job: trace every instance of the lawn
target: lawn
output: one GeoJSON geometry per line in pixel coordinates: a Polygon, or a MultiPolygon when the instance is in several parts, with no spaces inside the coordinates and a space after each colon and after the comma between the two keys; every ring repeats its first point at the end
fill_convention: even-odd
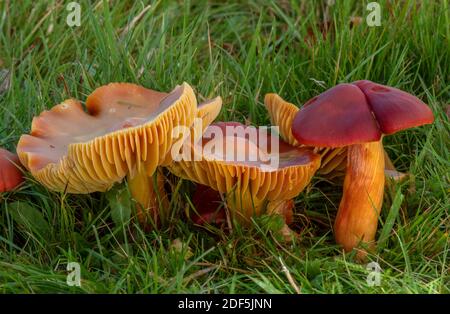
{"type": "MultiPolygon", "coordinates": [[[[196,226],[186,218],[185,211],[193,187],[190,182],[171,179],[173,187],[169,221],[158,230],[144,232],[133,219],[123,224],[114,223],[108,193],[74,195],[49,191],[30,176],[18,191],[0,195],[0,293],[42,293],[55,292],[84,293],[440,293],[450,293],[449,215],[450,169],[449,111],[450,97],[450,11],[448,1],[381,1],[381,25],[371,27],[366,24],[367,9],[364,1],[298,1],[155,1],[150,4],[139,1],[81,1],[81,26],[67,26],[67,1],[6,1],[0,1],[0,88],[0,146],[13,151],[21,135],[29,132],[33,117],[68,98],[85,99],[95,88],[110,82],[133,82],[155,90],[168,91],[184,81],[192,85],[200,101],[219,95],[224,99],[219,121],[241,121],[253,125],[270,125],[263,103],[264,95],[272,91],[299,106],[312,97],[339,83],[365,79],[400,88],[417,96],[431,107],[436,118],[433,124],[402,132],[383,139],[386,149],[398,170],[409,174],[408,180],[387,187],[377,235],[381,239],[376,250],[368,256],[368,261],[377,262],[381,268],[380,283],[372,286],[367,265],[356,260],[354,253],[344,254],[334,241],[332,227],[343,188],[317,175],[295,201],[294,228],[301,236],[292,244],[280,243],[272,231],[276,223],[266,217],[257,218],[249,228],[237,226],[231,231],[196,226]],[[81,287],[66,285],[67,265],[72,261],[81,265],[81,287]],[[14,214],[18,209],[29,214],[29,223],[14,214]],[[362,17],[361,23],[355,23],[355,17],[362,17]]],[[[113,194],[127,187],[123,184],[114,188],[113,194]]]]}

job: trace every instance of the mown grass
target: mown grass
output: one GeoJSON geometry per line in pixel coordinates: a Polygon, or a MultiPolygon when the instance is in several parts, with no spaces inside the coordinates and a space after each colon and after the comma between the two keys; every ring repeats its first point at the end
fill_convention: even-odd
{"type": "Polygon", "coordinates": [[[0,1],[0,68],[7,69],[11,75],[9,88],[0,93],[0,146],[13,150],[21,134],[29,132],[33,116],[69,97],[83,99],[98,86],[115,81],[135,82],[150,88],[166,91],[185,80],[195,87],[199,101],[221,94],[224,104],[219,120],[235,120],[257,125],[269,125],[269,120],[262,103],[265,92],[275,92],[299,106],[313,96],[340,82],[368,79],[409,91],[428,103],[437,118],[434,124],[410,130],[385,138],[385,147],[398,170],[411,173],[408,181],[387,188],[378,236],[382,235],[378,251],[368,257],[382,267],[381,285],[370,287],[366,281],[368,273],[365,265],[356,263],[353,254],[343,254],[333,241],[332,226],[342,190],[317,177],[296,200],[295,227],[302,239],[290,245],[280,243],[271,231],[273,222],[262,218],[246,229],[238,227],[230,234],[219,229],[206,230],[195,226],[185,218],[184,210],[189,198],[189,183],[172,181],[177,190],[172,196],[171,217],[162,230],[145,233],[132,221],[119,225],[113,223],[106,194],[76,195],[50,192],[31,178],[18,191],[0,196],[0,292],[63,292],[160,293],[193,292],[253,293],[270,292],[295,293],[296,285],[302,293],[449,293],[449,216],[449,119],[445,112],[449,102],[450,37],[448,1],[405,1],[382,1],[382,26],[367,27],[365,3],[358,1],[338,1],[329,7],[325,1],[250,1],[244,2],[154,1],[138,20],[132,21],[148,5],[140,2],[110,1],[82,1],[82,26],[71,28],[66,25],[66,1],[22,1],[19,6],[11,1],[0,1]],[[69,287],[66,283],[66,263],[73,261],[81,263],[82,287],[69,287]],[[326,17],[330,22],[326,37],[321,35],[321,25],[326,17]],[[351,27],[351,16],[363,16],[363,24],[351,27]],[[31,223],[17,216],[17,211],[28,213],[31,223]],[[181,249],[175,249],[171,242],[176,238],[183,242],[181,249]]]}

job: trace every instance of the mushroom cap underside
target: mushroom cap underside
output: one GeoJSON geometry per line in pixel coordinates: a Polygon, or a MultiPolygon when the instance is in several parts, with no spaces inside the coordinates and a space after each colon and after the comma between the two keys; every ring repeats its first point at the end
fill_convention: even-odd
{"type": "Polygon", "coordinates": [[[267,135],[267,139],[262,142],[260,134],[250,138],[248,136],[250,128],[235,122],[221,122],[210,125],[205,131],[204,136],[192,147],[193,153],[190,160],[182,159],[171,164],[168,168],[176,175],[210,187],[222,193],[227,193],[238,190],[241,194],[249,192],[257,199],[280,200],[293,198],[301,192],[309,182],[320,165],[320,156],[314,153],[310,149],[294,147],[281,140],[277,139],[279,143],[278,148],[272,147],[271,136],[267,135]],[[236,159],[238,151],[243,152],[240,159],[236,159]],[[230,127],[235,131],[228,132],[226,127],[230,127]],[[234,150],[233,154],[229,154],[230,147],[234,150]]]}
{"type": "Polygon", "coordinates": [[[197,110],[196,117],[202,119],[202,132],[216,119],[220,112],[222,107],[222,100],[220,96],[214,98],[198,104],[197,110]]]}
{"type": "Polygon", "coordinates": [[[291,130],[293,120],[299,108],[293,104],[286,101],[278,95],[273,93],[265,94],[264,103],[266,108],[268,112],[271,122],[271,124],[279,127],[279,132],[282,139],[291,145],[296,146],[301,146],[298,142],[294,137],[291,130]]]}
{"type": "Polygon", "coordinates": [[[195,116],[197,104],[193,90],[187,83],[177,86],[170,94],[154,91],[131,83],[112,83],[95,90],[86,100],[86,113],[78,100],[70,99],[42,113],[33,119],[30,135],[23,135],[20,139],[17,149],[20,160],[39,182],[53,190],[74,193],[87,193],[106,190],[116,182],[121,181],[126,175],[135,171],[142,163],[149,174],[153,173],[158,165],[163,161],[173,142],[178,139],[172,137],[172,129],[178,125],[190,126],[195,116]]]}

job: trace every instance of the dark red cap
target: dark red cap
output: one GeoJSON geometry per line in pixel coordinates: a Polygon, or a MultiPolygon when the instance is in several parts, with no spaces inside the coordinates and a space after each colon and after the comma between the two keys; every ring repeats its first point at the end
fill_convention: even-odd
{"type": "Polygon", "coordinates": [[[351,84],[340,84],[309,100],[295,116],[292,126],[292,134],[301,144],[320,147],[338,147],[380,140],[382,133],[391,134],[401,130],[433,122],[434,118],[432,112],[429,107],[415,96],[394,88],[366,81],[357,81],[351,84]]]}
{"type": "Polygon", "coordinates": [[[361,89],[366,96],[368,102],[376,118],[382,132],[386,134],[392,134],[405,129],[432,123],[435,119],[430,108],[418,98],[408,93],[393,87],[385,86],[366,80],[361,80],[353,83],[361,89]]]}
{"type": "Polygon", "coordinates": [[[4,149],[0,149],[0,193],[10,191],[14,189],[24,181],[21,170],[16,166],[20,165],[20,161],[16,155],[4,149]]]}
{"type": "Polygon", "coordinates": [[[194,207],[195,205],[196,212],[193,213],[191,218],[195,224],[204,225],[205,223],[214,224],[223,224],[226,220],[226,215],[225,210],[221,204],[223,203],[220,193],[205,185],[197,184],[195,193],[192,200],[194,207]]]}

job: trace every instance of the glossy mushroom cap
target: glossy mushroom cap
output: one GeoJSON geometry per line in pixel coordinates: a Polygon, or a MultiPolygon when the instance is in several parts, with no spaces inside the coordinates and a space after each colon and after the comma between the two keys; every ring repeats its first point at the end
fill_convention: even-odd
{"type": "Polygon", "coordinates": [[[21,184],[24,180],[22,173],[18,167],[20,164],[18,157],[14,154],[4,149],[0,148],[0,193],[11,191],[21,184]]]}
{"type": "MultiPolygon", "coordinates": [[[[233,191],[251,198],[256,202],[260,200],[288,200],[298,195],[310,181],[320,164],[320,156],[307,149],[294,147],[280,140],[279,145],[279,150],[271,149],[271,135],[267,135],[267,141],[261,141],[259,135],[256,140],[248,136],[249,128],[237,122],[221,122],[213,124],[207,128],[203,136],[193,147],[195,158],[191,160],[181,160],[174,163],[168,167],[175,175],[210,187],[215,190],[225,194],[233,191]],[[277,158],[278,164],[272,163],[273,158],[277,158]],[[234,130],[231,134],[227,128],[234,130]],[[217,134],[218,129],[223,131],[217,134]]],[[[245,212],[244,216],[248,217],[253,213],[245,212]]],[[[257,208],[255,214],[260,214],[257,208]]]]}
{"type": "Polygon", "coordinates": [[[361,89],[365,95],[382,133],[387,134],[392,134],[402,130],[423,125],[432,123],[435,119],[430,108],[418,98],[408,93],[393,87],[386,86],[366,80],[352,82],[361,89]]]}
{"type": "Polygon", "coordinates": [[[434,119],[432,112],[428,106],[416,97],[400,90],[368,81],[357,81],[351,84],[340,84],[309,100],[295,116],[292,126],[292,134],[301,144],[320,147],[339,147],[380,140],[382,134],[391,134],[409,128],[426,124],[432,123],[434,119]]]}
{"type": "Polygon", "coordinates": [[[35,178],[50,189],[72,193],[87,193],[106,190],[116,182],[120,181],[128,174],[135,172],[143,164],[148,174],[152,174],[156,168],[165,158],[173,142],[172,133],[173,128],[179,125],[190,126],[195,116],[197,104],[192,88],[186,83],[177,87],[169,94],[150,90],[134,84],[124,83],[112,83],[97,89],[86,100],[87,113],[79,102],[72,98],[42,113],[33,119],[30,135],[23,135],[20,139],[17,150],[20,159],[25,167],[32,173],[35,178]]]}

